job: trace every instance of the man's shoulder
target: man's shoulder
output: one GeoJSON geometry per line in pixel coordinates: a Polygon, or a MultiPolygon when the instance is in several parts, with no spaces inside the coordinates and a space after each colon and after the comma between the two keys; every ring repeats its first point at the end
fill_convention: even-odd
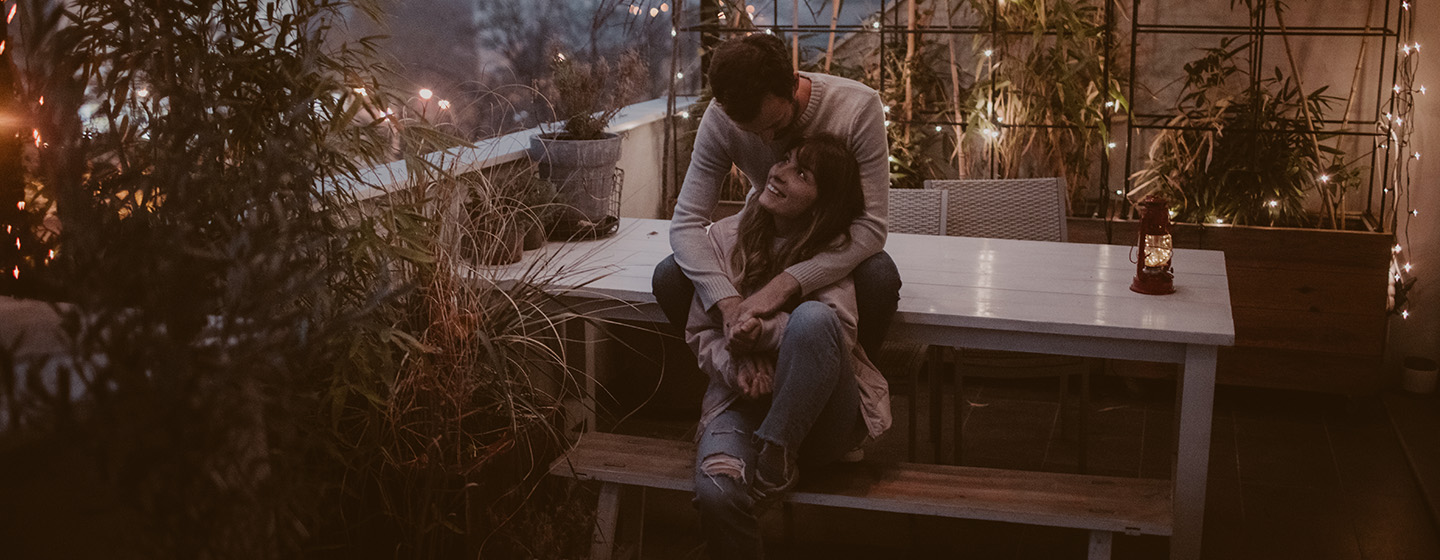
{"type": "Polygon", "coordinates": [[[801,72],[802,76],[809,78],[813,82],[823,84],[826,89],[843,95],[870,96],[879,95],[874,89],[865,84],[855,80],[835,75],[821,73],[801,72]]]}

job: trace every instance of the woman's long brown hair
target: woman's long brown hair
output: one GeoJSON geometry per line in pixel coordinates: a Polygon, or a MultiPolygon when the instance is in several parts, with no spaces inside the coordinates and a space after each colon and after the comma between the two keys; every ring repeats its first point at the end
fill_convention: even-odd
{"type": "Polygon", "coordinates": [[[833,135],[823,134],[804,138],[795,149],[795,159],[797,166],[813,177],[817,187],[817,198],[806,214],[796,219],[805,224],[776,248],[774,241],[777,231],[774,216],[757,204],[753,197],[743,210],[738,227],[738,242],[731,256],[732,267],[739,272],[741,293],[748,295],[759,289],[788,266],[807,260],[824,251],[844,247],[851,242],[850,224],[864,212],[864,195],[857,161],[845,142],[833,135]]]}

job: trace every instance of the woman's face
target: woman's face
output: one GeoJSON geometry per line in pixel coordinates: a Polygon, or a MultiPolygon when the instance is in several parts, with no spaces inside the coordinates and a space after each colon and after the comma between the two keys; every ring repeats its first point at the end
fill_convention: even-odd
{"type": "Polygon", "coordinates": [[[799,217],[811,208],[818,196],[818,191],[813,172],[802,168],[796,163],[796,150],[790,150],[782,160],[773,165],[769,172],[767,182],[758,199],[760,206],[778,218],[791,219],[799,217]]]}

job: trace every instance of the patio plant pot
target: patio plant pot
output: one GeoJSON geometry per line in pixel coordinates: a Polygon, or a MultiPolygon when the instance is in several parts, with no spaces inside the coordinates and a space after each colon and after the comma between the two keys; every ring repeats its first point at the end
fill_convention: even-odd
{"type": "Polygon", "coordinates": [[[614,170],[620,158],[621,137],[613,133],[606,133],[604,138],[597,140],[576,140],[562,139],[563,133],[544,133],[532,137],[529,155],[537,164],[539,177],[555,185],[558,201],[561,205],[558,220],[563,225],[581,222],[600,223],[611,214],[611,199],[614,188],[614,170]]]}
{"type": "MultiPolygon", "coordinates": [[[[1224,251],[1236,335],[1235,346],[1219,348],[1217,378],[1219,384],[1300,390],[1356,396],[1376,394],[1384,385],[1382,366],[1388,323],[1386,308],[1388,265],[1394,240],[1390,233],[1249,226],[1174,224],[1174,247],[1224,251]]],[[[1069,241],[1134,246],[1136,222],[1071,217],[1068,223],[1069,241]]],[[[1118,373],[1144,376],[1169,375],[1169,369],[1133,362],[1116,362],[1118,373]]],[[[1175,269],[1185,271],[1184,257],[1176,257],[1175,269]]]]}

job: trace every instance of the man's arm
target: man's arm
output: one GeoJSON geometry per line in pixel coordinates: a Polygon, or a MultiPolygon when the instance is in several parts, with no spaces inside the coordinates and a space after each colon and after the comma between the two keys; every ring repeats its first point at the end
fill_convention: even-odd
{"type": "MultiPolygon", "coordinates": [[[[732,298],[724,307],[732,309],[739,303],[739,292],[726,276],[707,236],[705,228],[709,225],[718,202],[721,181],[730,170],[733,159],[727,151],[726,130],[728,123],[719,106],[712,103],[711,107],[706,111],[698,131],[690,164],[680,191],[670,229],[670,240],[676,262],[692,282],[705,309],[712,309],[718,302],[732,298]]],[[[726,319],[733,317],[727,313],[726,319]]]]}

